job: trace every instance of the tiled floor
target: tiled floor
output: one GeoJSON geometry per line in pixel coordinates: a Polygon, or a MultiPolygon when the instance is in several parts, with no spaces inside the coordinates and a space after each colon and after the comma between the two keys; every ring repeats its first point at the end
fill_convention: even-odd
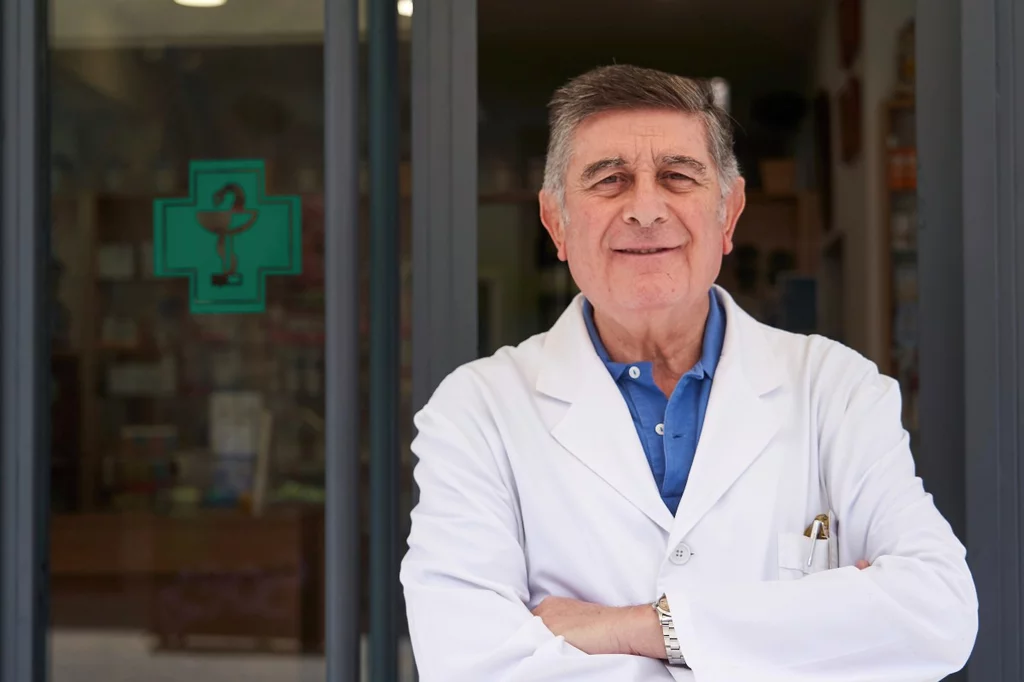
{"type": "MultiPolygon", "coordinates": [[[[325,678],[325,663],[323,657],[261,654],[201,654],[153,653],[149,639],[144,634],[62,630],[51,632],[51,682],[323,682],[325,678]]],[[[402,642],[400,661],[400,678],[403,682],[412,680],[411,653],[407,642],[402,642]]],[[[367,671],[364,664],[362,678],[368,680],[367,671]]],[[[366,648],[364,640],[363,653],[365,661],[366,648]]]]}

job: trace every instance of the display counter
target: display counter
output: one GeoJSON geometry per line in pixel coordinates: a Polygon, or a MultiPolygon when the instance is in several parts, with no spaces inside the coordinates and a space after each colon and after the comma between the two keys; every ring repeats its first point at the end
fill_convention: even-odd
{"type": "Polygon", "coordinates": [[[142,629],[154,634],[158,648],[285,651],[321,651],[323,640],[323,508],[313,507],[274,510],[258,517],[236,511],[199,511],[189,516],[164,516],[148,513],[54,515],[51,527],[52,621],[55,627],[120,628],[142,629]]]}

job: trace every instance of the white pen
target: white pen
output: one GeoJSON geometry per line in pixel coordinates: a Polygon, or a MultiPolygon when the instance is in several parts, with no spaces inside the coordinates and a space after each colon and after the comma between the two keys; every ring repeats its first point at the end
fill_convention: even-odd
{"type": "Polygon", "coordinates": [[[809,554],[807,562],[807,569],[812,566],[816,544],[820,536],[823,525],[821,520],[815,519],[811,526],[810,533],[811,542],[809,554]]]}

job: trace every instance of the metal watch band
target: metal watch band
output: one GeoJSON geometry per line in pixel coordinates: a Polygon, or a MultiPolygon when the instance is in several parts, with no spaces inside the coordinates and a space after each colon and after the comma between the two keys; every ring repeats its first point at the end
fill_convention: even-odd
{"type": "Polygon", "coordinates": [[[670,611],[667,608],[667,603],[664,597],[653,605],[654,609],[658,615],[662,628],[668,664],[670,665],[688,667],[684,656],[682,653],[674,625],[674,621],[670,611]]]}

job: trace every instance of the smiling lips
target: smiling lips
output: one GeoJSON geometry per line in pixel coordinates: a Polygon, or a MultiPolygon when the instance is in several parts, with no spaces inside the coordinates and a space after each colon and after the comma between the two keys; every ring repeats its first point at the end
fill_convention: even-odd
{"type": "Polygon", "coordinates": [[[662,253],[674,250],[675,247],[651,247],[647,248],[634,248],[614,249],[615,253],[620,253],[628,255],[650,255],[662,253]]]}

